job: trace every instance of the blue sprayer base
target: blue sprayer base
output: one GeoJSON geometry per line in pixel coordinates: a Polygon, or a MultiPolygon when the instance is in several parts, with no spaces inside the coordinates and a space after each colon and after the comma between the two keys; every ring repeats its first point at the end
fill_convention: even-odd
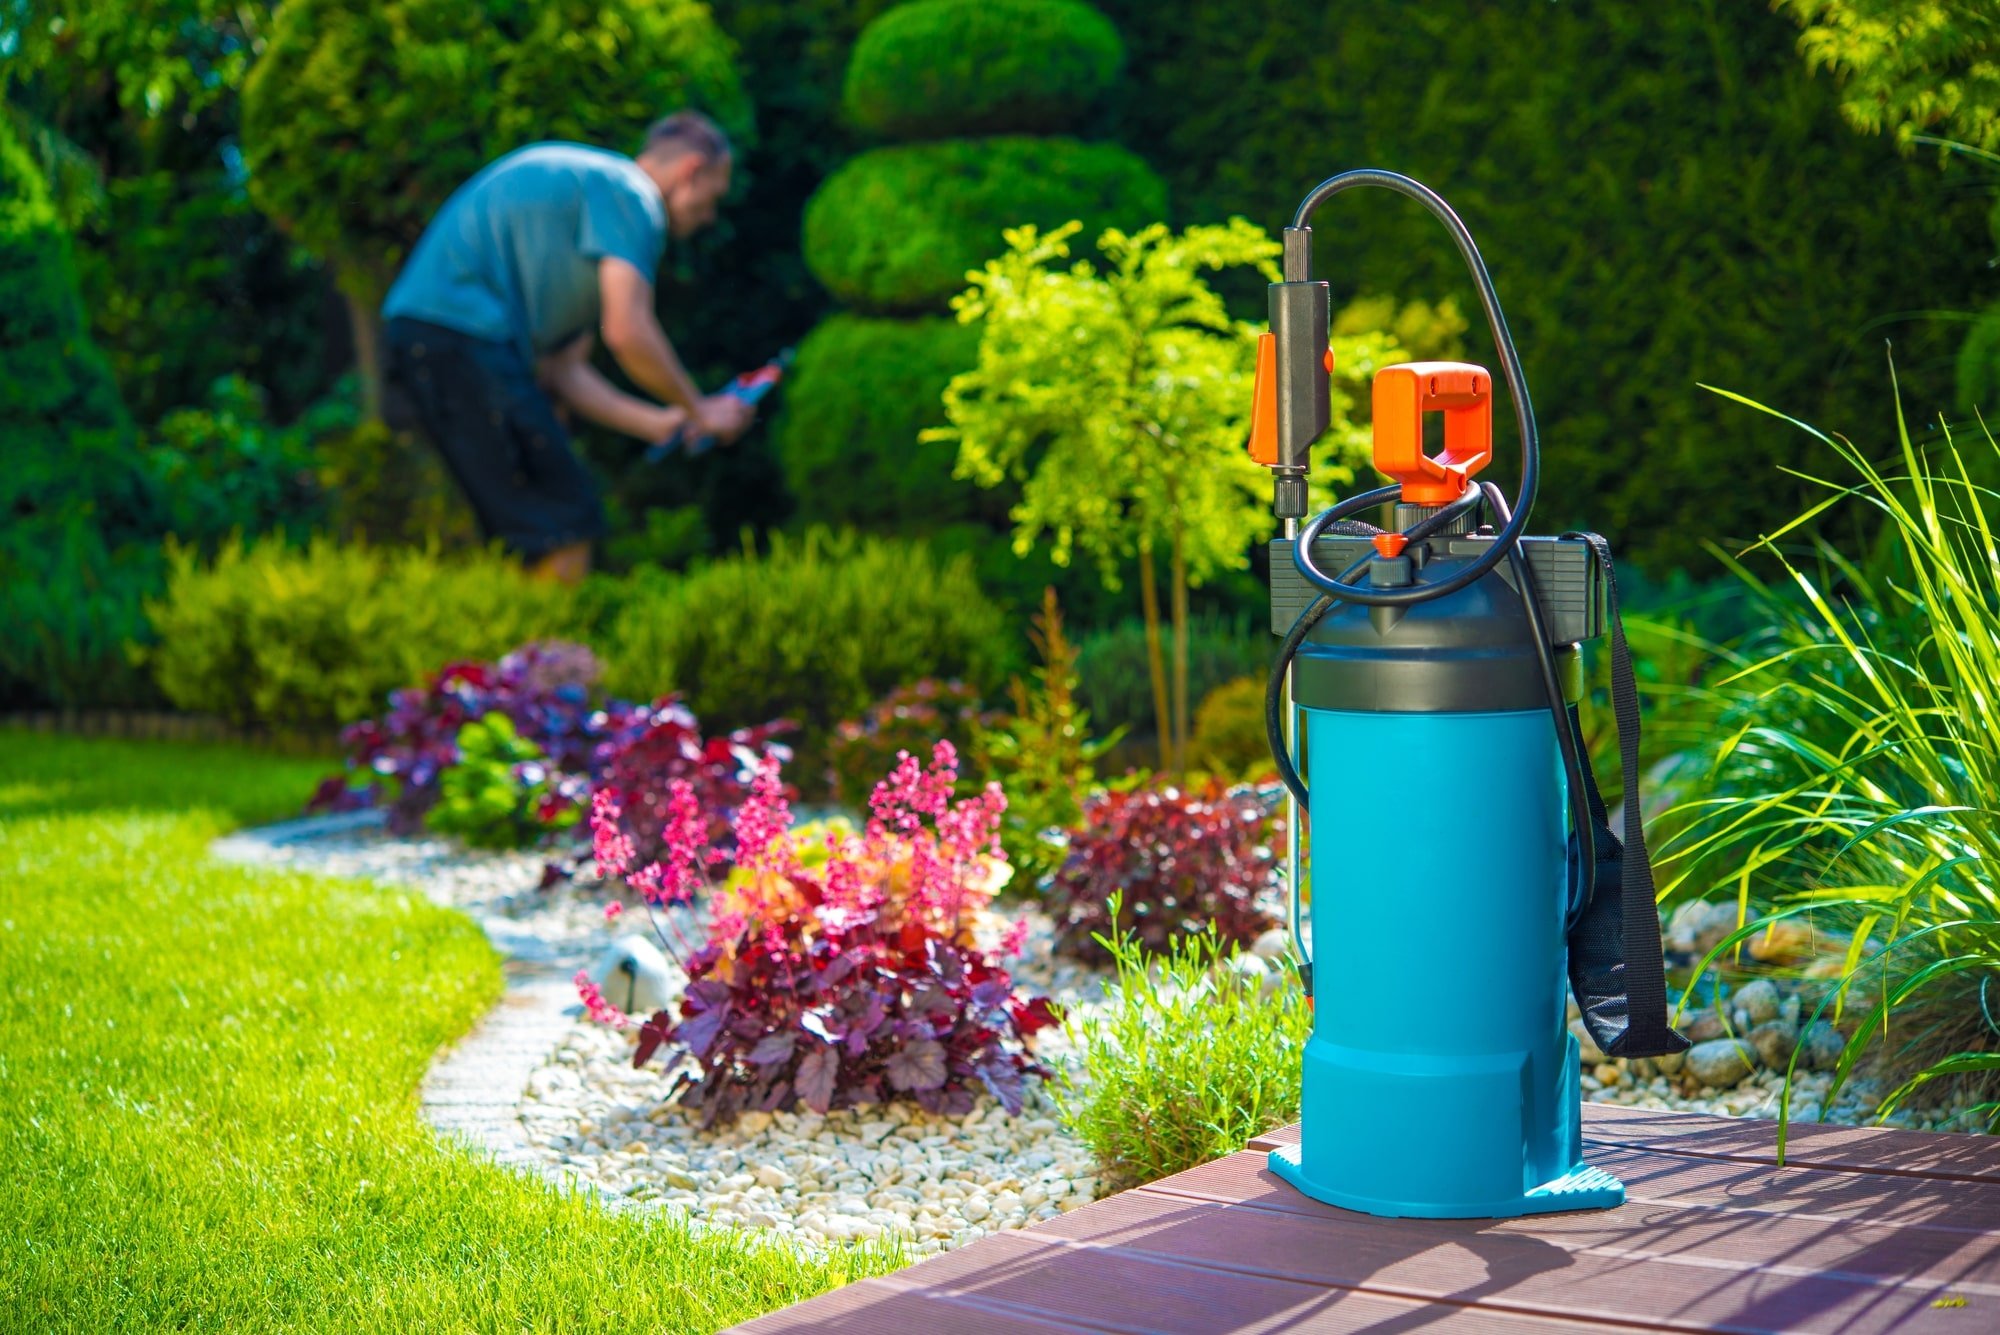
{"type": "Polygon", "coordinates": [[[1613,1208],[1625,1203],[1625,1188],[1607,1171],[1583,1164],[1562,1177],[1519,1196],[1489,1202],[1440,1204],[1382,1200],[1353,1196],[1311,1179],[1300,1165],[1300,1147],[1282,1147],[1268,1152],[1269,1170],[1312,1199],[1354,1211],[1385,1217],[1428,1218],[1505,1218],[1564,1211],[1613,1208]]]}

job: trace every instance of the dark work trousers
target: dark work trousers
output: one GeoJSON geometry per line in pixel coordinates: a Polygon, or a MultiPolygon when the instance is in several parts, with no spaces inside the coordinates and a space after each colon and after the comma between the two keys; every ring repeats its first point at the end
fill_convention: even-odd
{"type": "Polygon", "coordinates": [[[515,345],[477,338],[442,326],[405,318],[389,320],[385,333],[384,380],[438,452],[467,497],[487,540],[497,540],[525,560],[534,560],[560,548],[602,537],[607,527],[599,487],[575,451],[546,391],[537,383],[528,357],[515,345]]]}

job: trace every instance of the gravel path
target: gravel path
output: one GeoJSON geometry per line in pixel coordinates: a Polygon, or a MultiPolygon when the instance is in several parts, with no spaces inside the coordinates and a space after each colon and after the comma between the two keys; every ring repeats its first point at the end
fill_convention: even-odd
{"type": "MultiPolygon", "coordinates": [[[[435,1128],[522,1172],[591,1191],[613,1208],[670,1209],[699,1224],[765,1229],[812,1248],[830,1241],[898,1236],[919,1256],[963,1244],[987,1233],[1044,1219],[1092,1200],[1100,1190],[1088,1150],[1061,1128],[1048,1096],[1034,1085],[1024,1114],[1010,1118],[989,1098],[963,1118],[934,1117],[898,1104],[830,1114],[752,1113],[712,1130],[664,1097],[668,1075],[659,1062],[633,1069],[634,1036],[585,1020],[569,979],[637,923],[607,927],[600,898],[568,889],[540,890],[543,858],[538,854],[478,852],[438,838],[390,839],[373,812],[302,820],[228,836],[214,846],[221,858],[408,885],[473,917],[506,958],[507,990],[502,1002],[464,1041],[439,1057],[422,1088],[422,1112],[435,1128]]],[[[1584,1098],[1630,1106],[1752,1117],[1777,1116],[1784,1078],[1776,1071],[1754,1069],[1727,1088],[1698,1088],[1685,1074],[1653,1064],[1598,1061],[1583,1073],[1584,1098]]],[[[1085,1010],[1102,1000],[1103,975],[1052,956],[1049,920],[1031,912],[1027,951],[1011,965],[1025,988],[1085,1010]]],[[[1795,1084],[1793,1117],[1803,1122],[1819,1115],[1831,1076],[1813,1071],[1795,1084]]],[[[1828,1121],[1862,1122],[1878,1090],[1858,1081],[1826,1112],[1828,1121]]],[[[1894,1123],[1936,1129],[1975,1129],[1965,1115],[1909,1112],[1894,1123]]],[[[1070,1057],[1060,1030],[1042,1034],[1036,1054],[1052,1064],[1070,1057]]],[[[991,915],[979,928],[990,944],[1005,927],[1005,918],[991,915]]]]}

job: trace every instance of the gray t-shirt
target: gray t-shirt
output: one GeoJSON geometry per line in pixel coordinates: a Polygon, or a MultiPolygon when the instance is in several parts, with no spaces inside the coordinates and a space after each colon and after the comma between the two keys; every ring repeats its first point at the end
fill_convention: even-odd
{"type": "Polygon", "coordinates": [[[384,303],[383,316],[420,319],[495,342],[512,342],[533,356],[550,352],[597,326],[602,315],[597,264],[604,257],[621,258],[652,281],[667,240],[667,214],[652,179],[629,157],[579,144],[552,142],[527,146],[489,164],[451,195],[419,240],[384,303]]]}

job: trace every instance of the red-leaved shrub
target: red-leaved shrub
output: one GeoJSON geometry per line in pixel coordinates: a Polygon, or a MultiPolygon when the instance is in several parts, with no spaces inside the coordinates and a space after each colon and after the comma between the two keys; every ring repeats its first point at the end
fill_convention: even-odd
{"type": "Polygon", "coordinates": [[[1209,783],[1193,790],[1166,785],[1096,795],[1086,802],[1079,827],[1070,832],[1067,856],[1046,892],[1046,907],[1057,922],[1057,950],[1100,963],[1111,957],[1093,936],[1130,932],[1146,950],[1161,951],[1175,936],[1213,926],[1225,941],[1246,943],[1277,922],[1276,901],[1280,891],[1282,820],[1273,816],[1270,801],[1256,789],[1209,783]],[[1114,892],[1122,892],[1120,920],[1113,924],[1108,904],[1114,892]]]}
{"type": "MultiPolygon", "coordinates": [[[[748,1111],[806,1107],[819,1112],[904,1097],[933,1112],[964,1113],[984,1088],[1012,1112],[1021,1109],[1028,1077],[1044,1073],[1023,1042],[1054,1019],[1045,999],[1022,1000],[1007,972],[975,944],[970,926],[1004,872],[996,835],[1005,800],[996,786],[955,803],[956,755],[949,742],[939,742],[928,770],[906,754],[871,798],[871,817],[861,835],[833,828],[816,851],[795,839],[776,761],[766,759],[733,823],[736,871],[712,899],[709,938],[696,950],[663,929],[665,944],[683,959],[691,981],[677,1008],[659,1011],[642,1026],[635,1064],[663,1050],[686,1058],[673,1090],[713,1121],[748,1111]]],[[[678,779],[670,787],[660,861],[638,868],[613,800],[601,795],[592,816],[600,868],[621,875],[653,905],[685,904],[723,854],[712,844],[693,788],[678,779]]],[[[579,986],[594,1016],[616,1018],[580,974],[579,986]]],[[[1018,929],[1002,949],[1019,950],[1018,929]]]]}
{"type": "Polygon", "coordinates": [[[781,763],[791,756],[788,749],[772,740],[795,726],[785,719],[736,731],[722,737],[702,737],[696,716],[673,695],[638,713],[635,726],[604,752],[597,774],[596,791],[606,793],[620,811],[623,832],[632,840],[634,866],[658,862],[667,854],[662,834],[668,823],[672,783],[689,782],[708,818],[708,835],[715,841],[729,838],[731,816],[749,795],[751,778],[767,757],[781,763]]]}

